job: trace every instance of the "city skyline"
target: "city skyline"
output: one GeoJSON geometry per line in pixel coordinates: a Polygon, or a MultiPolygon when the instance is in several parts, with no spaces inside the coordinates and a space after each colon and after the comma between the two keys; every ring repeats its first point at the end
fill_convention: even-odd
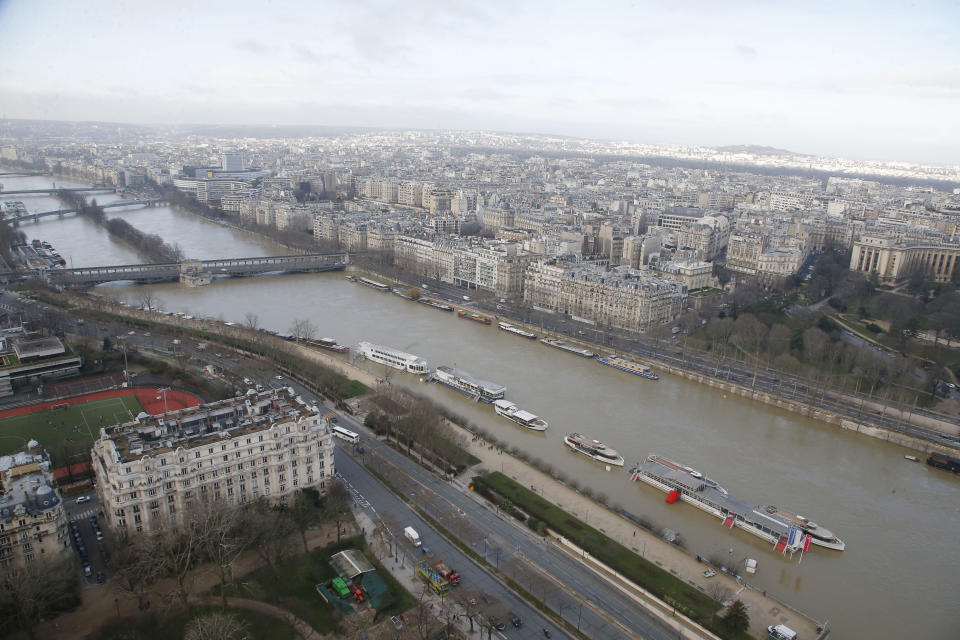
{"type": "Polygon", "coordinates": [[[578,12],[572,5],[487,3],[481,7],[463,3],[418,2],[411,5],[365,2],[317,7],[295,3],[261,12],[251,3],[135,5],[119,11],[108,3],[48,3],[41,6],[16,0],[0,4],[0,117],[168,124],[198,123],[341,126],[512,131],[648,143],[705,146],[757,144],[808,154],[877,160],[959,165],[960,126],[953,115],[960,92],[960,66],[949,28],[960,16],[956,5],[925,2],[909,11],[860,3],[808,5],[802,12],[750,2],[720,7],[705,3],[675,7],[665,3],[613,3],[578,12]]]}

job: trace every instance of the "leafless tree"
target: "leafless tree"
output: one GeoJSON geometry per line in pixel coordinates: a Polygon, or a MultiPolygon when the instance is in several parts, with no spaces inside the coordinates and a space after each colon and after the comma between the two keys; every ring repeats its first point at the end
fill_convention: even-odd
{"type": "Polygon", "coordinates": [[[257,314],[252,312],[247,312],[244,317],[244,326],[249,329],[254,330],[258,329],[259,323],[259,319],[257,314]]]}
{"type": "Polygon", "coordinates": [[[292,545],[290,540],[295,528],[293,522],[285,510],[274,506],[263,498],[243,510],[243,530],[246,538],[246,544],[255,551],[265,565],[273,570],[275,577],[280,578],[275,569],[289,552],[292,545]]]}
{"type": "Polygon", "coordinates": [[[323,514],[326,519],[335,522],[337,527],[337,541],[340,542],[343,522],[349,518],[351,514],[350,506],[351,496],[344,483],[338,480],[335,480],[327,484],[327,493],[324,500],[323,514]]]}
{"type": "Polygon", "coordinates": [[[318,498],[316,491],[311,489],[305,489],[296,492],[287,510],[290,517],[301,537],[304,553],[308,553],[308,545],[306,536],[306,532],[310,526],[316,522],[320,515],[319,505],[317,504],[318,498]]]}
{"type": "Polygon", "coordinates": [[[213,612],[195,618],[187,625],[184,635],[184,640],[249,640],[251,637],[248,626],[241,620],[237,616],[221,612],[213,612]]]}
{"type": "Polygon", "coordinates": [[[79,603],[79,590],[76,565],[69,561],[55,562],[43,559],[38,559],[23,566],[4,570],[0,575],[0,628],[9,631],[19,628],[31,639],[36,639],[36,625],[44,619],[48,619],[73,604],[79,603]]]}
{"type": "Polygon", "coordinates": [[[159,301],[155,294],[150,287],[144,287],[139,293],[137,300],[141,309],[149,311],[149,310],[153,309],[159,305],[159,301]]]}
{"type": "Polygon", "coordinates": [[[194,529],[199,540],[203,556],[217,567],[220,580],[220,587],[223,609],[227,608],[226,584],[232,579],[232,568],[234,563],[246,548],[247,538],[243,535],[242,528],[243,524],[240,509],[221,501],[208,501],[192,515],[195,522],[194,529]]]}
{"type": "Polygon", "coordinates": [[[309,319],[295,319],[290,326],[289,331],[298,343],[304,339],[311,339],[315,336],[317,328],[309,319]]]}
{"type": "Polygon", "coordinates": [[[110,551],[108,566],[115,583],[124,592],[137,599],[138,610],[142,610],[144,603],[144,595],[147,589],[160,575],[161,567],[154,557],[152,548],[147,539],[141,536],[132,536],[125,531],[121,531],[116,537],[111,536],[109,547],[110,551]]]}
{"type": "Polygon", "coordinates": [[[716,601],[722,603],[727,601],[734,596],[733,590],[729,587],[720,582],[711,582],[705,591],[707,595],[716,601]]]}

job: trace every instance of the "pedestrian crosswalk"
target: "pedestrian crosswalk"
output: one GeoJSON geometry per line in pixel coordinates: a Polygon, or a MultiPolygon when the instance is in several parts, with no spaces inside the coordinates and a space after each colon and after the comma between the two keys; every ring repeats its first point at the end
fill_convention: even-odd
{"type": "Polygon", "coordinates": [[[92,515],[99,515],[99,508],[90,508],[82,511],[70,514],[70,519],[78,520],[83,519],[88,519],[92,515]]]}

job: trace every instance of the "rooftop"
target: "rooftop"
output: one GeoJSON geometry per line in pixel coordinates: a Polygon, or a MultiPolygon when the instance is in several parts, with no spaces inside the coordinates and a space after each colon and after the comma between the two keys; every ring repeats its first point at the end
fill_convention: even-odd
{"type": "Polygon", "coordinates": [[[120,462],[129,462],[147,454],[154,455],[170,452],[182,447],[195,448],[233,437],[265,430],[275,423],[317,415],[317,410],[304,402],[288,387],[178,410],[152,416],[142,413],[132,421],[101,429],[101,437],[112,441],[120,462]]]}

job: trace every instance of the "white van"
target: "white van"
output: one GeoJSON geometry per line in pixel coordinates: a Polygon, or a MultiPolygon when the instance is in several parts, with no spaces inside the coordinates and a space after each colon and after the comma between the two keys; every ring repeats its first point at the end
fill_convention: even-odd
{"type": "Polygon", "coordinates": [[[777,625],[768,627],[768,640],[796,640],[797,636],[797,633],[785,625],[779,624],[777,625]]]}

